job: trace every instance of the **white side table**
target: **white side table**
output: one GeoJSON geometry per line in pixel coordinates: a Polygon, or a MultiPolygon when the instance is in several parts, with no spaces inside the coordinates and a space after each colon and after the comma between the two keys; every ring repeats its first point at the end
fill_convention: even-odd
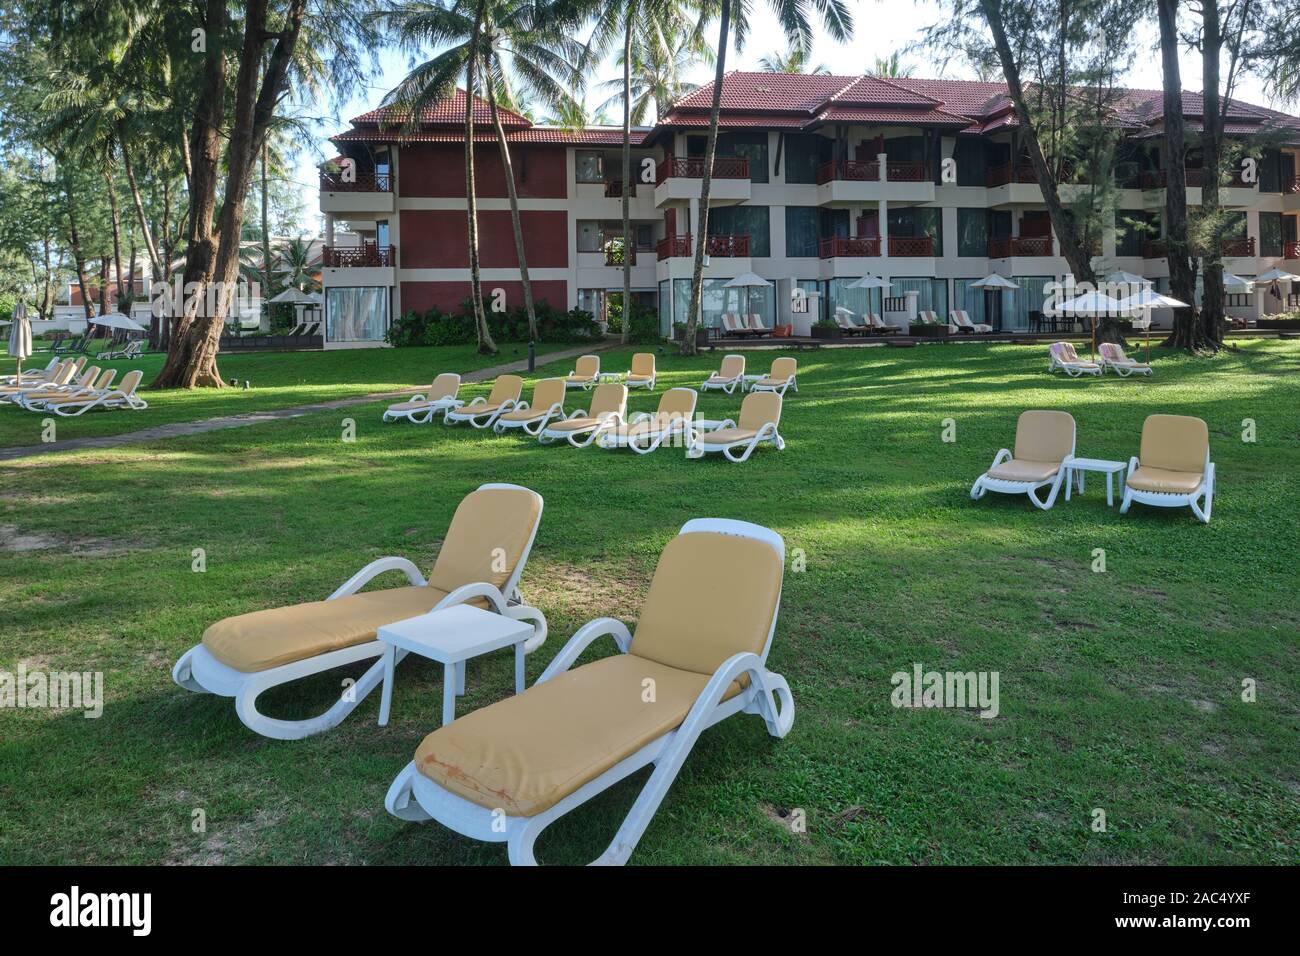
{"type": "Polygon", "coordinates": [[[1078,490],[1082,494],[1084,490],[1084,472],[1105,473],[1107,482],[1107,507],[1113,507],[1113,498],[1112,475],[1121,474],[1120,483],[1121,489],[1123,481],[1122,474],[1127,467],[1127,462],[1086,458],[1075,458],[1067,466],[1068,472],[1066,476],[1066,501],[1070,500],[1072,483],[1077,476],[1078,490]]]}
{"type": "Polygon", "coordinates": [[[443,705],[442,724],[447,724],[455,719],[455,697],[464,694],[465,664],[469,659],[513,645],[516,651],[515,676],[516,694],[524,690],[524,643],[534,635],[534,625],[468,605],[458,605],[378,628],[377,638],[388,645],[384,654],[384,674],[379,719],[379,726],[386,726],[389,718],[397,648],[442,663],[444,667],[443,705]]]}

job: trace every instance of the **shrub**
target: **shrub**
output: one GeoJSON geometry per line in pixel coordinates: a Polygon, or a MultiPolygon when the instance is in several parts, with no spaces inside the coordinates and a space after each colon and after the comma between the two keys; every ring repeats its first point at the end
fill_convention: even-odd
{"type": "MultiPolygon", "coordinates": [[[[477,341],[471,305],[468,300],[462,303],[459,312],[449,313],[433,308],[421,313],[411,311],[392,322],[385,339],[394,347],[431,346],[472,344],[477,341]]],[[[566,312],[555,309],[543,300],[535,304],[539,341],[554,343],[582,343],[600,339],[600,330],[590,313],[576,309],[566,312]]],[[[494,340],[500,343],[529,341],[527,310],[521,305],[510,312],[487,312],[488,328],[494,340]]]]}
{"type": "Polygon", "coordinates": [[[628,338],[629,342],[638,344],[659,342],[662,338],[659,329],[659,318],[656,312],[634,302],[631,313],[628,338]]]}

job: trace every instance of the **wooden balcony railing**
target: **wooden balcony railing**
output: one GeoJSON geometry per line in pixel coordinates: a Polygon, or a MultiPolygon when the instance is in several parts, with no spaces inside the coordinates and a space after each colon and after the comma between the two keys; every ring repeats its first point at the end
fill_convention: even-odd
{"type": "Polygon", "coordinates": [[[1300,241],[1291,241],[1284,243],[1283,256],[1286,259],[1300,259],[1300,241]]]}
{"type": "MultiPolygon", "coordinates": [[[[1252,237],[1224,239],[1222,243],[1222,255],[1226,257],[1243,257],[1252,258],[1256,256],[1256,239],[1252,237]]],[[[1167,241],[1162,239],[1144,243],[1142,247],[1142,255],[1144,259],[1159,259],[1167,257],[1167,241]]],[[[1192,252],[1196,255],[1204,255],[1203,250],[1195,247],[1192,252]]]]}
{"type": "MultiPolygon", "coordinates": [[[[1143,173],[1141,177],[1141,185],[1143,189],[1154,189],[1167,187],[1167,170],[1162,170],[1143,173]]],[[[1237,188],[1251,188],[1254,184],[1244,182],[1244,171],[1235,168],[1220,185],[1237,188]]],[[[1190,168],[1185,170],[1187,187],[1192,188],[1202,187],[1205,182],[1205,170],[1200,168],[1190,168]]]]}
{"type": "MultiPolygon", "coordinates": [[[[704,157],[675,157],[668,153],[658,167],[657,185],[661,185],[667,178],[703,178],[705,166],[704,157]]],[[[750,176],[748,159],[743,157],[715,156],[712,178],[717,179],[748,179],[750,176]]]]}
{"type": "Polygon", "coordinates": [[[933,238],[929,236],[911,237],[890,237],[888,241],[889,257],[928,257],[934,255],[934,247],[933,238]]]}
{"type": "Polygon", "coordinates": [[[1283,184],[1284,193],[1295,194],[1300,193],[1300,177],[1296,177],[1283,184]]]}
{"type": "MultiPolygon", "coordinates": [[[[748,257],[751,253],[751,237],[747,235],[709,235],[707,239],[705,251],[707,255],[722,258],[748,257]]],[[[656,246],[657,256],[659,260],[675,257],[684,257],[692,254],[692,235],[686,234],[666,238],[659,241],[656,246]]]]}
{"type": "Polygon", "coordinates": [[[656,245],[657,259],[662,260],[675,257],[685,257],[691,255],[691,235],[670,236],[660,240],[656,245]]]}
{"type": "Polygon", "coordinates": [[[879,164],[875,162],[845,161],[838,163],[831,161],[819,165],[817,172],[817,184],[823,184],[833,181],[874,182],[879,180],[879,164]]]}
{"type": "Polygon", "coordinates": [[[397,250],[393,245],[380,246],[367,243],[359,246],[349,247],[338,247],[324,246],[322,250],[322,267],[329,268],[370,267],[395,267],[397,262],[397,250]]]}
{"type": "Polygon", "coordinates": [[[889,161],[886,165],[886,180],[893,182],[926,182],[926,165],[922,162],[896,161],[889,161]]]}
{"type": "Polygon", "coordinates": [[[990,258],[1006,258],[1016,256],[1026,256],[1049,257],[1053,255],[1053,244],[1050,237],[995,237],[988,240],[987,253],[990,258]]]}
{"type": "MultiPolygon", "coordinates": [[[[623,182],[620,180],[606,180],[604,183],[604,196],[607,198],[621,198],[623,194],[623,182]]],[[[628,191],[628,196],[636,196],[636,182],[633,181],[628,191]]]]}
{"type": "Polygon", "coordinates": [[[831,237],[819,240],[819,257],[823,259],[842,256],[857,257],[875,257],[881,254],[880,238],[864,237],[831,237]]]}
{"type": "Polygon", "coordinates": [[[1017,165],[1008,163],[986,169],[986,187],[991,188],[1012,183],[1027,184],[1037,184],[1037,178],[1032,166],[1023,164],[1017,165]]]}
{"type": "Polygon", "coordinates": [[[319,187],[322,192],[393,192],[395,185],[395,177],[392,173],[377,174],[373,171],[357,171],[353,180],[344,180],[342,173],[321,173],[319,187]]]}

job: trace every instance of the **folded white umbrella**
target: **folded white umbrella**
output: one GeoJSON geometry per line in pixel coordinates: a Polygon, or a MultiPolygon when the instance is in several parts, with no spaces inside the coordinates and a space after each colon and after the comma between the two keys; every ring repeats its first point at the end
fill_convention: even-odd
{"type": "Polygon", "coordinates": [[[16,381],[21,383],[22,361],[32,355],[32,338],[30,322],[28,318],[25,303],[19,300],[14,308],[13,317],[8,343],[8,352],[10,356],[17,359],[16,381]]]}

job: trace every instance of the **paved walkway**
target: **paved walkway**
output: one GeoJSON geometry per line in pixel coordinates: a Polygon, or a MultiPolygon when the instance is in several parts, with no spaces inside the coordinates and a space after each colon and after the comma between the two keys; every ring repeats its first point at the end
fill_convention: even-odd
{"type": "MultiPolygon", "coordinates": [[[[0,462],[73,450],[112,448],[129,444],[172,438],[295,418],[319,412],[330,411],[392,398],[400,398],[423,390],[427,386],[416,386],[405,389],[357,396],[332,401],[194,421],[165,424],[110,436],[77,438],[30,446],[0,448],[0,462]]],[[[536,356],[535,367],[575,358],[580,355],[618,347],[618,342],[607,342],[600,345],[561,350],[536,356]]],[[[494,378],[499,375],[527,371],[527,359],[467,372],[462,378],[463,382],[478,382],[494,378]]]]}

